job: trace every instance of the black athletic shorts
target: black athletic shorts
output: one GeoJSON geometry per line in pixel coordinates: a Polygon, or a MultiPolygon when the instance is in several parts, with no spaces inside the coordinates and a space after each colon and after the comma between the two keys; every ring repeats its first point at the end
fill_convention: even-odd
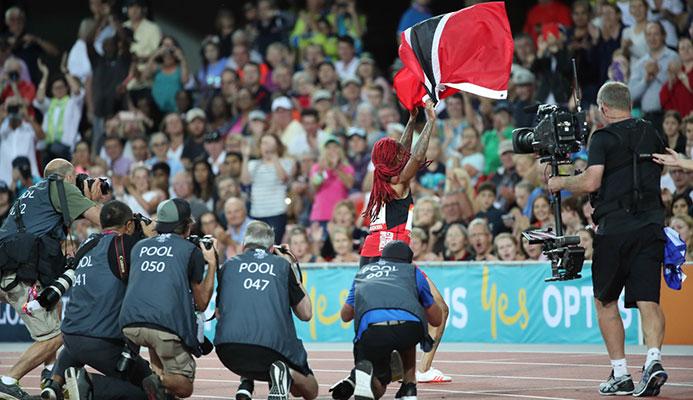
{"type": "Polygon", "coordinates": [[[239,376],[255,380],[264,381],[270,381],[269,371],[272,364],[276,361],[282,361],[287,364],[290,368],[299,372],[304,375],[313,375],[312,371],[307,364],[302,366],[298,366],[294,364],[281,354],[273,350],[263,346],[244,344],[228,343],[215,346],[216,352],[222,363],[231,371],[239,376]]]}
{"type": "Polygon", "coordinates": [[[373,364],[374,375],[384,386],[390,383],[392,379],[392,374],[390,366],[391,353],[395,350],[399,350],[404,351],[416,346],[423,338],[423,330],[420,322],[408,321],[400,324],[387,326],[379,325],[370,325],[362,334],[359,341],[355,345],[354,353],[356,361],[367,360],[373,364]]]}
{"type": "Polygon", "coordinates": [[[661,226],[651,224],[637,230],[619,234],[609,235],[595,235],[592,269],[592,278],[595,298],[605,303],[618,300],[621,292],[625,285],[625,307],[635,309],[637,301],[649,301],[659,303],[662,268],[666,238],[661,226]]]}

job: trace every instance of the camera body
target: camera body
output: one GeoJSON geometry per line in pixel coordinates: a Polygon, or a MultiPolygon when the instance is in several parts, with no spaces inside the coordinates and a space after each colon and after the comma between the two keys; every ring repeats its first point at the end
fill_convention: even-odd
{"type": "Polygon", "coordinates": [[[199,243],[203,243],[206,249],[208,250],[212,249],[214,243],[210,240],[214,237],[210,235],[206,235],[202,237],[201,237],[197,235],[191,235],[187,237],[187,240],[197,247],[199,247],[199,243]]]}
{"type": "Polygon", "coordinates": [[[585,248],[578,246],[580,240],[580,236],[556,236],[552,231],[530,231],[528,232],[522,232],[523,237],[527,239],[530,244],[542,244],[542,252],[552,262],[552,277],[544,280],[546,281],[560,281],[581,278],[580,274],[584,260],[585,248]]]}
{"type": "Polygon", "coordinates": [[[561,110],[555,105],[542,104],[537,107],[537,117],[538,123],[535,128],[520,128],[513,130],[512,136],[514,152],[520,154],[527,154],[536,153],[540,159],[550,157],[562,163],[568,161],[568,155],[579,151],[581,146],[587,138],[588,132],[585,111],[571,113],[561,110]]]}
{"type": "Polygon", "coordinates": [[[111,188],[108,179],[100,177],[98,178],[89,178],[87,174],[81,173],[76,176],[75,185],[79,188],[83,195],[85,194],[85,188],[91,189],[94,183],[98,181],[101,188],[102,194],[108,193],[111,188]]]}

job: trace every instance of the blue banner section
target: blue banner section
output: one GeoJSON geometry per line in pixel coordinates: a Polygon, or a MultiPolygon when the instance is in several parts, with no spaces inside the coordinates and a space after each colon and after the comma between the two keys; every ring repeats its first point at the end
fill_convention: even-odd
{"type": "MultiPolygon", "coordinates": [[[[584,266],[581,279],[559,282],[543,282],[551,274],[549,265],[534,264],[494,265],[466,264],[421,267],[436,285],[450,308],[443,340],[447,342],[530,343],[602,344],[593,301],[590,264],[584,266]]],[[[299,338],[311,342],[348,342],[354,339],[353,323],[343,323],[340,318],[340,311],[357,270],[353,268],[332,267],[323,269],[303,268],[304,284],[312,301],[313,318],[309,323],[294,319],[299,338]]],[[[30,341],[29,336],[17,313],[8,304],[0,304],[0,341],[30,341]]],[[[626,344],[638,344],[638,312],[634,309],[624,309],[622,293],[619,306],[626,333],[626,344]]],[[[216,320],[205,323],[206,336],[213,339],[216,320]]],[[[212,299],[209,310],[214,310],[216,298],[212,299]]]]}

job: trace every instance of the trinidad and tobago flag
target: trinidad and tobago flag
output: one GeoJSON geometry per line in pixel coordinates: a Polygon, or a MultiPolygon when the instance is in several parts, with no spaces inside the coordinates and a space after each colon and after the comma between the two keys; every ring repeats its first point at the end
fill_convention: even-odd
{"type": "Polygon", "coordinates": [[[437,16],[421,22],[402,32],[399,56],[405,66],[396,74],[394,85],[398,96],[403,105],[410,110],[415,106],[423,106],[426,96],[436,102],[461,90],[489,98],[502,99],[507,98],[507,87],[511,69],[513,50],[513,41],[504,3],[499,1],[479,4],[454,12],[437,16]]]}

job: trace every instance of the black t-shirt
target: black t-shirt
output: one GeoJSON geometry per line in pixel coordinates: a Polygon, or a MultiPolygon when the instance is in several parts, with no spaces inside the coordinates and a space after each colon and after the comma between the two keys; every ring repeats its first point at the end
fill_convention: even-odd
{"type": "MultiPolygon", "coordinates": [[[[639,143],[643,121],[632,118],[608,125],[610,130],[620,132],[621,137],[629,139],[631,144],[624,142],[615,134],[599,130],[594,133],[590,139],[588,150],[588,167],[595,165],[604,165],[605,169],[600,188],[600,202],[595,206],[630,195],[633,189],[633,172],[631,163],[617,169],[609,170],[615,166],[621,165],[632,157],[632,148],[636,146],[638,154],[664,153],[664,145],[658,133],[651,124],[647,123],[642,141],[639,143]]],[[[651,224],[663,225],[665,214],[664,208],[657,208],[648,210],[643,210],[634,215],[630,214],[624,209],[619,209],[602,216],[598,223],[597,235],[609,235],[632,231],[651,224]]],[[[661,197],[660,184],[661,166],[651,161],[641,161],[638,173],[641,191],[647,193],[655,193],[661,197]]]]}
{"type": "Polygon", "coordinates": [[[206,262],[203,255],[202,250],[198,247],[192,251],[188,265],[188,277],[189,281],[193,282],[198,283],[202,281],[204,277],[204,270],[206,262]]]}
{"type": "Polygon", "coordinates": [[[296,276],[293,272],[288,274],[289,276],[289,283],[288,287],[289,291],[289,296],[290,304],[292,307],[298,304],[305,296],[305,294],[301,288],[297,280],[296,276]]]}

